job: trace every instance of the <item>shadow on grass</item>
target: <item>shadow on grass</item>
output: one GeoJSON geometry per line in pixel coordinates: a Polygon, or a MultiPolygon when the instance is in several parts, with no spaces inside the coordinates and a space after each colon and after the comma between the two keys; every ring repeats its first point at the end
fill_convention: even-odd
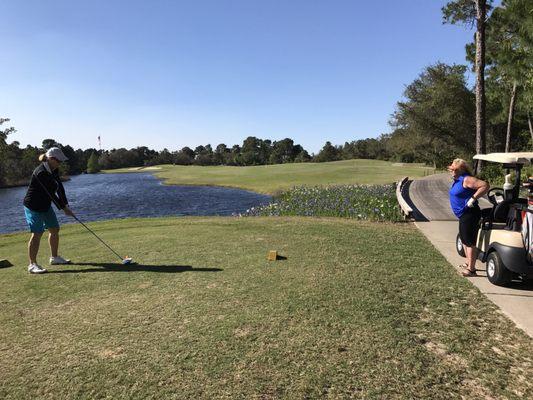
{"type": "Polygon", "coordinates": [[[99,272],[135,272],[140,271],[153,272],[170,273],[193,272],[218,272],[223,271],[223,269],[217,268],[193,267],[188,265],[157,265],[135,264],[107,263],[72,263],[67,266],[82,266],[97,267],[95,268],[72,269],[49,270],[48,273],[76,273],[99,272]]]}

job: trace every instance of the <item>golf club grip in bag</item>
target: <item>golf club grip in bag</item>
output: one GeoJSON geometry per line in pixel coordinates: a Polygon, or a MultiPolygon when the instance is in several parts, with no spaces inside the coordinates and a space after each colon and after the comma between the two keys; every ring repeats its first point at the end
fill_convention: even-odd
{"type": "Polygon", "coordinates": [[[533,263],[533,234],[532,236],[533,230],[533,210],[523,211],[522,230],[522,237],[524,245],[524,248],[526,252],[526,258],[529,264],[533,263]]]}

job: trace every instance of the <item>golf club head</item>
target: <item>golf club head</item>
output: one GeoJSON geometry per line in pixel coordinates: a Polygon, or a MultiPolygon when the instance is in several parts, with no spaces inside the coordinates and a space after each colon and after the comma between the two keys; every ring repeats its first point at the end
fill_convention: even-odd
{"type": "Polygon", "coordinates": [[[132,259],[133,258],[127,257],[125,257],[122,261],[122,263],[123,265],[132,264],[134,263],[132,259]]]}

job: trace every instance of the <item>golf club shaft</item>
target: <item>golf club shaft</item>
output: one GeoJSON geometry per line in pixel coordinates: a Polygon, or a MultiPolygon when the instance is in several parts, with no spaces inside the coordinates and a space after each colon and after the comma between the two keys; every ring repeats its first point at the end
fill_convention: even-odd
{"type": "Polygon", "coordinates": [[[112,252],[122,261],[123,259],[123,257],[122,257],[115,251],[105,242],[94,232],[80,220],[74,215],[73,214],[74,219],[82,225],[90,232],[103,244],[112,252]]]}

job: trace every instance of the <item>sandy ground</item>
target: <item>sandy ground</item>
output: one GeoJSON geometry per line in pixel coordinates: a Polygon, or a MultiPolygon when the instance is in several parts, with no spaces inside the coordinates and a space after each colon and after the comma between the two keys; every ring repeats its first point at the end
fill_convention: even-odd
{"type": "Polygon", "coordinates": [[[151,166],[153,167],[138,167],[128,168],[128,170],[136,171],[139,170],[160,170],[163,168],[159,167],[151,166]]]}

